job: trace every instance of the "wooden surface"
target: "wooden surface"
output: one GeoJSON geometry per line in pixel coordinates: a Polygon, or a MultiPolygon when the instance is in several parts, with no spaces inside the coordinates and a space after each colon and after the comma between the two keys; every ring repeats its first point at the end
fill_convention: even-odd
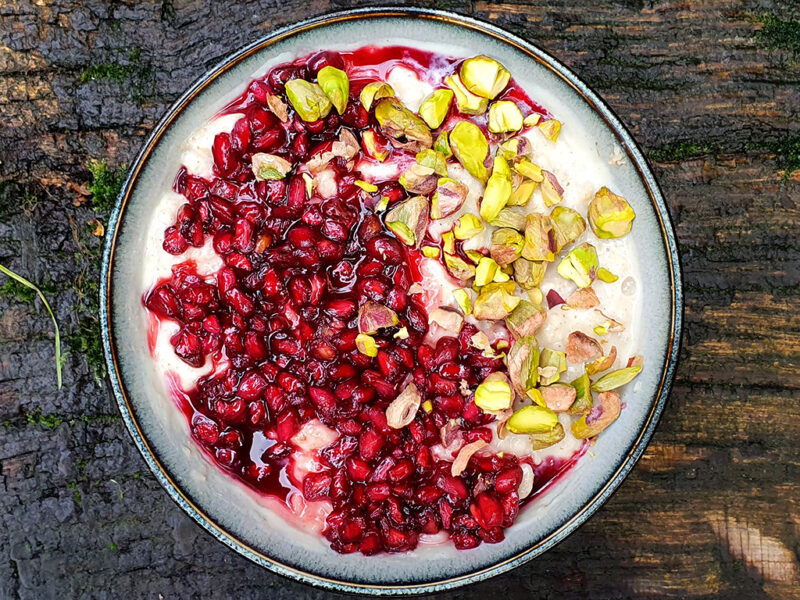
{"type": "MultiPolygon", "coordinates": [[[[799,598],[800,578],[800,172],[786,173],[800,162],[800,26],[796,2],[672,1],[621,0],[617,2],[543,0],[535,3],[440,2],[436,5],[498,24],[542,46],[573,69],[609,102],[650,158],[669,204],[678,235],[686,287],[686,326],[677,381],[654,439],[633,473],[599,513],[556,549],[510,574],[442,596],[448,598],[799,598]]],[[[36,0],[0,2],[0,262],[44,285],[67,339],[64,388],[57,392],[52,364],[52,328],[44,309],[14,286],[4,286],[0,298],[0,523],[0,598],[323,598],[331,595],[270,575],[216,542],[173,505],[146,469],[119,419],[99,362],[96,305],[100,238],[92,234],[107,215],[102,195],[114,189],[113,174],[94,186],[95,198],[88,200],[89,162],[104,159],[112,169],[131,160],[154,123],[191,81],[225,54],[281,25],[351,4],[324,0],[272,2],[36,0]]]]}

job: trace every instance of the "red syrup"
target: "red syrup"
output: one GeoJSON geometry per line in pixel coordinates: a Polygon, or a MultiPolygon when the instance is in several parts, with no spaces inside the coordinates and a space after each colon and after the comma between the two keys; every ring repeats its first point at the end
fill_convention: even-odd
{"type": "MultiPolygon", "coordinates": [[[[408,288],[420,279],[418,251],[409,251],[390,233],[372,209],[386,195],[392,205],[408,196],[396,181],[380,182],[375,193],[366,193],[354,184],[358,176],[339,158],[332,162],[337,188],[333,198],[308,197],[302,176],[294,170],[283,180],[255,181],[250,162],[255,152],[271,152],[299,165],[337,139],[342,127],[356,135],[378,125],[357,99],[362,87],[402,64],[436,87],[462,60],[394,45],[340,53],[322,52],[272,69],[265,77],[250,83],[246,91],[219,114],[243,113],[231,132],[218,134],[213,143],[214,175],[206,180],[180,169],[172,188],[187,199],[164,236],[164,250],[177,256],[210,240],[225,266],[213,275],[199,275],[192,260],[174,265],[171,276],[156,283],[142,298],[151,318],[147,341],[153,353],[160,322],[171,319],[180,329],[169,341],[180,358],[196,368],[210,363],[213,369],[188,390],[182,390],[175,375],[168,378],[171,396],[190,423],[192,437],[216,465],[257,492],[286,501],[297,491],[308,501],[330,502],[324,533],[336,552],[396,552],[414,549],[421,535],[446,531],[457,549],[502,541],[504,528],[514,523],[521,504],[516,492],[522,473],[517,456],[475,455],[462,475],[451,476],[449,462],[435,460],[429,449],[440,442],[440,428],[455,418],[467,442],[493,437],[486,425],[495,419],[459,392],[462,379],[472,389],[490,373],[504,368],[501,359],[487,358],[470,343],[477,329],[466,323],[458,337],[442,336],[433,347],[424,342],[429,327],[424,305],[408,288]],[[293,77],[311,78],[326,64],[346,68],[352,84],[347,110],[314,123],[304,123],[290,110],[290,119],[282,124],[266,107],[267,94],[283,95],[283,83],[293,77]],[[337,440],[317,452],[318,470],[297,481],[289,471],[295,434],[314,419],[340,434],[337,440]],[[398,313],[398,325],[376,333],[377,357],[366,356],[356,349],[358,307],[368,300],[381,303],[398,313]],[[387,426],[385,409],[408,381],[413,381],[430,410],[420,410],[410,425],[398,431],[387,426]]],[[[523,504],[563,474],[584,451],[565,461],[546,460],[536,467],[535,491],[523,504]]],[[[535,112],[550,116],[512,81],[500,98],[513,97],[525,115],[535,112]]],[[[393,160],[406,159],[404,150],[392,149],[393,160]]],[[[485,116],[471,119],[485,127],[485,116]]]]}

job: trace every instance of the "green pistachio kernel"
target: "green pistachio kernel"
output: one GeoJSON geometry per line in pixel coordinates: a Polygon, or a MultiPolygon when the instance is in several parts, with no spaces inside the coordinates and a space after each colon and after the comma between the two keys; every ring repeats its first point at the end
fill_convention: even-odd
{"type": "Polygon", "coordinates": [[[507,378],[503,373],[491,373],[476,389],[474,399],[476,405],[484,411],[500,411],[510,408],[513,401],[513,394],[507,378]]]}
{"type": "Polygon", "coordinates": [[[382,163],[389,155],[389,149],[380,147],[377,141],[376,134],[372,129],[368,129],[362,133],[362,144],[367,155],[382,163]]]}
{"type": "Polygon", "coordinates": [[[544,323],[546,319],[547,313],[546,309],[540,305],[535,305],[528,301],[523,299],[506,319],[506,324],[509,330],[515,338],[518,338],[535,334],[544,323]]]}
{"type": "Polygon", "coordinates": [[[566,356],[564,352],[555,351],[546,347],[540,352],[539,368],[540,386],[549,385],[556,382],[560,379],[560,374],[566,371],[567,367],[566,356]]]}
{"type": "Polygon", "coordinates": [[[512,186],[510,172],[507,162],[502,156],[495,156],[492,175],[489,177],[480,206],[480,213],[482,218],[488,222],[490,222],[495,219],[506,205],[511,196],[512,190],[512,186]]]}
{"type": "Polygon", "coordinates": [[[534,181],[515,175],[512,179],[512,193],[507,203],[507,206],[524,206],[528,204],[538,184],[534,181]]]}
{"type": "Polygon", "coordinates": [[[559,264],[557,269],[559,274],[566,279],[573,281],[580,288],[585,288],[591,285],[596,276],[596,271],[598,267],[598,261],[596,249],[590,243],[583,243],[571,251],[559,264]]]}
{"type": "Polygon", "coordinates": [[[464,252],[471,261],[477,265],[481,258],[485,256],[484,254],[476,250],[465,250],[464,252]]]}
{"type": "Polygon", "coordinates": [[[479,261],[476,267],[476,272],[474,284],[477,287],[482,287],[493,281],[495,275],[499,268],[497,263],[492,258],[484,256],[479,261]]]}
{"type": "Polygon", "coordinates": [[[452,156],[452,152],[449,141],[449,135],[447,131],[442,131],[437,137],[434,143],[433,149],[445,156],[446,159],[452,156]]]}
{"type": "Polygon", "coordinates": [[[377,102],[374,113],[383,133],[392,140],[394,144],[412,151],[418,152],[423,149],[431,147],[433,142],[432,135],[426,123],[396,100],[388,98],[383,98],[377,102]]]}
{"type": "Polygon", "coordinates": [[[523,116],[516,104],[510,101],[499,101],[492,104],[489,109],[489,113],[488,128],[490,132],[497,133],[513,132],[521,130],[523,126],[523,116]]]}
{"type": "Polygon", "coordinates": [[[321,69],[317,75],[317,82],[329,99],[339,114],[343,113],[346,107],[349,96],[349,79],[347,75],[344,71],[329,65],[321,69]]]}
{"type": "Polygon", "coordinates": [[[455,250],[455,237],[452,231],[442,233],[443,249],[446,254],[454,254],[455,250]]]}
{"type": "Polygon", "coordinates": [[[442,177],[447,177],[447,170],[446,157],[441,153],[433,149],[424,149],[416,155],[416,162],[421,165],[431,168],[436,173],[442,177]]]}
{"type": "Polygon", "coordinates": [[[606,283],[613,283],[617,281],[619,277],[605,268],[601,267],[597,269],[597,279],[606,283]]]}
{"type": "Polygon", "coordinates": [[[602,377],[592,385],[592,389],[599,392],[606,392],[622,386],[628,383],[638,375],[642,368],[641,366],[632,366],[612,371],[602,377]]]}
{"type": "Polygon", "coordinates": [[[391,230],[405,243],[410,246],[419,247],[427,229],[429,220],[429,210],[427,198],[421,196],[415,196],[397,204],[387,212],[385,224],[391,230]]]}
{"type": "Polygon", "coordinates": [[[374,338],[367,334],[361,333],[356,336],[356,346],[359,352],[370,357],[376,357],[378,353],[378,349],[374,338]]]}
{"type": "Polygon", "coordinates": [[[563,197],[564,189],[559,183],[555,175],[547,170],[541,170],[544,177],[541,183],[541,190],[542,198],[546,206],[550,207],[561,202],[563,197]]]}
{"type": "Polygon", "coordinates": [[[490,320],[500,320],[505,318],[514,310],[521,300],[521,298],[514,295],[515,283],[510,281],[503,283],[490,283],[482,287],[480,293],[474,302],[473,309],[473,314],[477,319],[490,320]]]}
{"type": "Polygon", "coordinates": [[[505,227],[514,229],[521,231],[525,228],[526,214],[524,211],[517,208],[506,207],[489,223],[496,227],[505,227]]]}
{"type": "Polygon", "coordinates": [[[545,407],[537,405],[530,405],[522,408],[515,412],[506,423],[506,428],[513,433],[522,434],[543,434],[548,432],[555,428],[558,423],[558,418],[555,412],[545,407]]]}
{"type": "Polygon", "coordinates": [[[439,127],[447,116],[451,102],[454,96],[454,92],[449,89],[437,89],[422,102],[418,111],[419,116],[426,122],[431,129],[435,129],[439,127]]]}
{"type": "Polygon", "coordinates": [[[421,249],[424,256],[428,258],[438,258],[440,255],[440,249],[437,247],[424,245],[421,249]]]}
{"type": "Polygon", "coordinates": [[[402,173],[398,180],[401,185],[407,190],[412,193],[429,195],[436,188],[438,177],[432,168],[418,163],[413,163],[406,171],[402,173]]]}
{"type": "Polygon", "coordinates": [[[547,139],[553,142],[557,140],[561,129],[561,125],[560,121],[553,119],[539,122],[536,126],[547,139]]]}
{"type": "Polygon", "coordinates": [[[510,275],[504,272],[502,269],[498,268],[492,280],[494,282],[501,283],[506,282],[510,280],[510,275]]]}
{"type": "Polygon", "coordinates": [[[445,252],[444,257],[445,265],[451,275],[457,279],[465,281],[473,278],[475,274],[475,268],[459,257],[453,255],[445,252]]]}
{"type": "Polygon", "coordinates": [[[356,180],[354,184],[366,192],[373,193],[378,191],[378,187],[371,183],[361,180],[356,180]]]}
{"type": "Polygon", "coordinates": [[[358,315],[358,328],[360,333],[373,334],[377,333],[380,329],[392,327],[398,324],[399,320],[396,312],[389,308],[376,302],[369,300],[360,307],[358,315]]]}
{"type": "Polygon", "coordinates": [[[541,283],[544,277],[548,263],[543,261],[531,261],[524,258],[518,258],[513,264],[515,281],[520,288],[530,291],[536,289],[541,283]]]}
{"type": "Polygon", "coordinates": [[[379,201],[374,208],[375,212],[381,212],[385,211],[388,207],[389,197],[387,196],[382,196],[379,201]]]}
{"type": "Polygon", "coordinates": [[[363,89],[360,94],[360,101],[366,110],[370,110],[374,102],[382,98],[393,98],[395,95],[393,88],[387,83],[379,81],[368,83],[363,89]]]}
{"type": "Polygon", "coordinates": [[[617,419],[621,411],[621,405],[620,396],[614,391],[599,393],[597,401],[591,410],[581,418],[573,422],[572,427],[573,434],[576,438],[585,439],[596,436],[617,419]]]}
{"type": "Polygon", "coordinates": [[[529,390],[533,389],[538,381],[539,349],[535,336],[529,335],[518,338],[512,345],[506,359],[510,380],[515,390],[522,396],[527,395],[529,390]]]}
{"type": "Polygon", "coordinates": [[[452,151],[456,158],[470,174],[484,183],[488,177],[488,172],[484,164],[489,148],[487,139],[478,126],[468,121],[459,121],[450,133],[449,138],[452,151]]]}
{"type": "Polygon", "coordinates": [[[457,305],[463,314],[466,316],[470,315],[472,311],[471,300],[469,293],[466,289],[460,288],[455,288],[452,293],[457,305]]]}
{"type": "Polygon", "coordinates": [[[553,222],[550,216],[537,213],[530,213],[527,217],[525,225],[525,243],[522,253],[522,257],[534,261],[553,261],[555,257],[555,235],[553,222]]]}
{"type": "Polygon", "coordinates": [[[465,240],[470,239],[481,233],[484,229],[484,226],[478,217],[470,213],[466,213],[459,217],[454,226],[453,231],[455,238],[459,240],[465,240]]]}
{"type": "Polygon", "coordinates": [[[488,106],[488,99],[476,95],[469,91],[457,74],[453,74],[444,78],[444,83],[451,89],[455,96],[457,108],[460,113],[468,115],[479,115],[484,113],[488,106]]]}
{"type": "Polygon", "coordinates": [[[568,411],[571,415],[583,415],[589,412],[593,406],[593,400],[590,388],[591,384],[588,373],[584,373],[569,384],[576,390],[576,399],[568,411]]]}
{"type": "Polygon", "coordinates": [[[565,246],[573,242],[582,235],[586,228],[586,223],[582,216],[576,211],[570,208],[561,206],[556,206],[552,211],[550,215],[554,225],[556,245],[556,252],[560,252],[565,246]]]}
{"type": "Polygon", "coordinates": [[[502,266],[509,264],[518,259],[521,255],[524,244],[524,238],[517,230],[509,228],[498,228],[492,234],[490,250],[490,254],[496,263],[502,266]]]}
{"type": "Polygon", "coordinates": [[[452,179],[447,177],[443,177],[438,179],[436,191],[433,196],[431,202],[431,218],[438,219],[446,217],[456,212],[460,209],[467,197],[469,190],[467,186],[452,179]]]}
{"type": "Polygon", "coordinates": [[[542,182],[544,178],[543,170],[537,165],[527,158],[523,158],[514,164],[514,170],[524,177],[538,183],[542,182]]]}
{"type": "Polygon", "coordinates": [[[327,116],[333,106],[330,100],[323,90],[318,84],[309,82],[301,79],[291,79],[285,85],[285,90],[288,98],[294,109],[303,121],[310,122],[316,121],[327,116]]]}
{"type": "Polygon", "coordinates": [[[292,167],[292,164],[284,158],[279,156],[265,153],[256,153],[251,157],[252,165],[252,170],[257,180],[283,179],[288,174],[292,167]]]}
{"type": "Polygon", "coordinates": [[[315,184],[313,177],[307,173],[303,173],[302,176],[305,184],[306,194],[309,198],[312,195],[315,184]]]}
{"type": "Polygon", "coordinates": [[[529,298],[532,303],[536,305],[543,305],[544,299],[544,295],[539,287],[535,287],[530,289],[526,290],[529,298]]]}
{"type": "Polygon", "coordinates": [[[606,239],[624,237],[631,229],[635,214],[631,206],[623,197],[613,193],[606,187],[602,187],[595,195],[589,205],[588,214],[588,219],[592,229],[597,237],[606,239]]]}
{"type": "Polygon", "coordinates": [[[408,329],[404,326],[405,327],[401,327],[398,331],[393,334],[393,338],[403,340],[408,339],[409,335],[408,329]]]}
{"type": "Polygon", "coordinates": [[[557,423],[555,427],[549,431],[542,433],[534,433],[529,436],[531,440],[533,450],[540,450],[555,445],[563,440],[565,436],[565,431],[561,423],[557,423]]]}
{"type": "Polygon", "coordinates": [[[532,113],[524,118],[523,123],[525,127],[531,127],[535,126],[539,123],[541,119],[541,115],[538,113],[532,113]]]}
{"type": "Polygon", "coordinates": [[[485,55],[478,55],[463,62],[459,72],[461,79],[468,90],[474,94],[489,99],[493,99],[505,89],[510,80],[510,73],[501,63],[485,55]]]}
{"type": "Polygon", "coordinates": [[[413,232],[407,224],[401,221],[386,222],[387,227],[395,234],[397,238],[407,245],[412,246],[416,245],[416,238],[413,232]]]}

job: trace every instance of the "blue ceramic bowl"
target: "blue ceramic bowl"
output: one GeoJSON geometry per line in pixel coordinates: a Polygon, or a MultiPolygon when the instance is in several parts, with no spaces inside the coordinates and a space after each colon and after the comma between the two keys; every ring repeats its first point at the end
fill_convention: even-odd
{"type": "Polygon", "coordinates": [[[164,489],[191,517],[224,544],[271,571],[326,589],[384,595],[426,593],[449,589],[503,573],[530,560],[554,546],[590,517],[622,482],[644,450],[664,406],[674,372],[680,338],[682,299],[677,249],[666,206],[653,175],[628,132],[598,96],[558,61],[528,42],[488,24],[441,11],[391,8],[355,10],[317,18],[277,31],[238,52],[201,77],[170,109],[151,135],[131,169],[109,223],[102,275],[101,313],[105,350],[114,393],[133,440],[164,489]],[[640,277],[647,329],[638,346],[648,366],[622,399],[628,404],[613,427],[600,436],[591,453],[524,509],[502,543],[482,546],[470,551],[457,551],[450,545],[422,548],[404,555],[339,555],[330,550],[325,540],[287,525],[256,500],[253,495],[208,462],[190,439],[187,423],[168,397],[146,345],[146,317],[141,304],[142,280],[141,242],[155,204],[170,186],[179,167],[180,146],[189,134],[244,89],[247,83],[273,65],[313,51],[391,43],[428,47],[456,55],[488,54],[503,62],[528,93],[572,128],[579,127],[587,143],[596,145],[598,160],[614,190],[629,199],[638,216],[632,235],[640,265],[648,265],[640,277]],[[622,150],[621,165],[609,167],[607,158],[617,146],[622,150]]]}

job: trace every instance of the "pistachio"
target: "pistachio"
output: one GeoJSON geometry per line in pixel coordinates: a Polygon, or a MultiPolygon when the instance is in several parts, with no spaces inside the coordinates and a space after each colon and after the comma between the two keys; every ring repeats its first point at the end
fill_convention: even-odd
{"type": "Polygon", "coordinates": [[[329,98],[318,84],[309,82],[301,79],[291,79],[285,85],[285,90],[288,98],[294,109],[303,121],[311,122],[316,121],[327,116],[332,108],[332,104],[329,98]]]}
{"type": "Polygon", "coordinates": [[[559,274],[566,279],[573,281],[580,288],[584,288],[590,286],[595,278],[598,265],[598,260],[596,250],[590,243],[583,243],[571,251],[559,264],[557,269],[559,274]]]}
{"type": "Polygon", "coordinates": [[[399,183],[407,190],[412,193],[426,195],[431,193],[436,189],[438,177],[432,168],[414,162],[399,178],[399,183]]]}
{"type": "Polygon", "coordinates": [[[436,219],[444,218],[456,212],[460,209],[467,197],[469,190],[467,186],[450,178],[443,177],[438,179],[436,191],[433,196],[431,202],[431,218],[436,219]]]}
{"type": "Polygon", "coordinates": [[[593,328],[598,335],[607,335],[609,332],[614,333],[621,333],[625,328],[623,324],[606,315],[599,309],[595,309],[595,312],[602,320],[601,324],[597,327],[593,328]]]}
{"type": "Polygon", "coordinates": [[[378,187],[371,183],[361,180],[356,180],[354,184],[363,190],[368,193],[373,193],[378,191],[378,187]]]}
{"type": "Polygon", "coordinates": [[[512,192],[507,204],[509,206],[526,206],[530,200],[537,185],[535,181],[523,178],[517,174],[512,180],[512,192]]]}
{"type": "Polygon", "coordinates": [[[415,383],[409,383],[399,395],[390,403],[385,412],[386,416],[387,425],[394,429],[400,429],[408,425],[413,421],[420,406],[421,401],[421,397],[415,383]]]}
{"type": "Polygon", "coordinates": [[[507,409],[511,407],[513,400],[513,394],[507,378],[504,374],[497,372],[491,374],[476,388],[474,401],[476,405],[484,411],[498,411],[507,409]]]}
{"type": "Polygon", "coordinates": [[[603,267],[597,268],[597,279],[606,283],[613,283],[617,281],[619,277],[603,267]]]}
{"type": "Polygon", "coordinates": [[[473,278],[475,274],[475,268],[471,265],[467,263],[462,259],[454,255],[449,254],[445,252],[444,257],[445,264],[450,274],[457,279],[465,281],[473,278]]]}
{"type": "Polygon", "coordinates": [[[382,196],[374,208],[374,211],[378,213],[385,211],[388,207],[389,197],[387,196],[382,196]]]}
{"type": "Polygon", "coordinates": [[[523,158],[516,162],[514,166],[515,171],[524,177],[530,179],[535,182],[539,183],[543,181],[545,177],[544,172],[540,167],[532,162],[527,158],[523,158]]]}
{"type": "Polygon", "coordinates": [[[424,256],[428,258],[437,258],[440,256],[441,252],[439,248],[434,246],[430,246],[424,245],[421,249],[424,256]]]}
{"type": "Polygon", "coordinates": [[[574,292],[567,298],[566,303],[570,308],[583,309],[587,309],[599,306],[599,300],[591,287],[587,287],[585,288],[580,288],[574,292]]]}
{"type": "Polygon", "coordinates": [[[480,259],[484,257],[484,254],[476,250],[465,250],[464,252],[469,259],[476,265],[479,263],[480,259]]]}
{"type": "Polygon", "coordinates": [[[428,400],[426,400],[426,401],[422,403],[421,407],[426,414],[432,413],[433,407],[432,403],[428,400]]]}
{"type": "Polygon", "coordinates": [[[592,385],[592,389],[599,392],[606,392],[622,386],[628,383],[636,377],[643,367],[639,366],[631,366],[609,372],[598,380],[592,385]]]}
{"type": "Polygon", "coordinates": [[[521,254],[524,243],[524,237],[517,231],[510,228],[498,228],[492,234],[492,238],[490,250],[490,255],[498,265],[504,265],[509,264],[516,260],[521,254]]]}
{"type": "Polygon", "coordinates": [[[607,356],[602,356],[585,366],[585,370],[588,375],[592,375],[606,370],[612,367],[617,357],[617,350],[615,346],[613,346],[607,356]]]}
{"type": "Polygon", "coordinates": [[[624,237],[631,229],[635,214],[632,208],[624,198],[612,192],[604,185],[595,195],[589,205],[588,212],[588,219],[592,229],[597,237],[606,239],[624,237]]]}
{"type": "Polygon", "coordinates": [[[558,423],[558,418],[555,412],[548,408],[537,405],[532,405],[521,408],[514,413],[506,423],[506,428],[513,433],[524,434],[539,434],[551,431],[558,423]]]}
{"type": "Polygon", "coordinates": [[[510,79],[510,73],[501,63],[485,55],[478,55],[463,62],[459,72],[464,85],[474,94],[486,98],[493,99],[505,89],[510,79]]]}
{"type": "Polygon", "coordinates": [[[356,346],[359,352],[367,356],[372,357],[377,356],[378,350],[374,338],[367,334],[359,333],[356,337],[356,346]]]}
{"type": "Polygon", "coordinates": [[[497,264],[492,258],[483,256],[479,261],[476,267],[476,271],[474,285],[477,287],[482,287],[492,282],[496,273],[499,268],[497,264]]]}
{"type": "Polygon", "coordinates": [[[556,142],[561,129],[561,125],[560,121],[553,119],[538,122],[536,126],[544,136],[552,142],[556,142]]]}
{"type": "Polygon", "coordinates": [[[556,383],[538,388],[544,399],[546,406],[555,412],[566,412],[573,404],[577,396],[575,388],[568,384],[562,383],[556,383]]]}
{"type": "Polygon", "coordinates": [[[388,98],[383,98],[375,105],[375,117],[379,124],[383,133],[391,140],[393,145],[403,148],[409,151],[418,152],[432,146],[433,140],[427,124],[396,100],[388,98]]]}
{"type": "Polygon", "coordinates": [[[282,179],[287,175],[292,168],[292,163],[279,156],[265,153],[257,153],[252,155],[252,170],[257,180],[282,179]]]}
{"type": "Polygon", "coordinates": [[[527,391],[527,395],[529,399],[530,399],[536,404],[543,407],[547,407],[543,396],[541,392],[538,388],[532,388],[527,391]]]}
{"type": "Polygon", "coordinates": [[[463,433],[461,430],[461,424],[459,419],[449,419],[439,430],[439,438],[443,447],[448,448],[455,443],[463,439],[463,433]]]}
{"type": "Polygon", "coordinates": [[[518,131],[522,129],[523,125],[523,116],[516,104],[510,101],[497,101],[490,106],[489,111],[488,128],[491,133],[502,133],[518,131]]]}
{"type": "Polygon", "coordinates": [[[569,362],[575,364],[587,363],[603,356],[603,352],[599,342],[579,331],[574,331],[569,334],[566,350],[566,357],[569,362]]]}
{"type": "Polygon", "coordinates": [[[584,373],[569,384],[575,389],[576,395],[574,402],[567,412],[572,415],[583,415],[589,412],[593,406],[593,400],[591,392],[591,384],[588,373],[584,373]]]}
{"type": "Polygon", "coordinates": [[[484,183],[487,179],[488,173],[484,164],[489,148],[487,139],[478,126],[468,121],[459,121],[450,133],[449,140],[453,154],[469,173],[484,183]]]}
{"type": "Polygon", "coordinates": [[[628,359],[627,367],[635,367],[633,366],[643,367],[643,363],[644,359],[642,355],[637,355],[632,357],[628,359]]]}
{"type": "Polygon", "coordinates": [[[526,213],[519,209],[507,207],[500,211],[500,212],[494,219],[490,221],[490,224],[496,227],[506,227],[518,230],[520,231],[524,229],[526,220],[526,213]]]}
{"type": "Polygon", "coordinates": [[[512,345],[507,357],[507,366],[510,379],[515,390],[522,396],[535,386],[538,380],[539,348],[535,336],[528,335],[518,338],[512,345]]]}
{"type": "Polygon", "coordinates": [[[565,353],[545,348],[540,352],[539,363],[539,382],[541,386],[549,385],[556,382],[560,379],[560,374],[566,371],[567,367],[565,353]]]}
{"type": "Polygon", "coordinates": [[[489,444],[485,441],[480,439],[463,446],[457,455],[451,466],[451,474],[453,477],[457,477],[461,475],[467,467],[468,464],[471,457],[477,452],[489,444]]]}
{"type": "Polygon", "coordinates": [[[470,339],[471,346],[482,351],[483,356],[488,357],[496,357],[495,351],[490,342],[486,333],[482,331],[477,331],[470,339]]]}
{"type": "Polygon", "coordinates": [[[540,450],[554,445],[563,440],[565,436],[565,432],[561,423],[557,423],[554,428],[547,432],[530,434],[531,441],[533,450],[540,450]]]}
{"type": "Polygon", "coordinates": [[[524,258],[519,258],[513,262],[514,276],[518,286],[521,288],[529,291],[537,288],[541,283],[545,274],[547,266],[547,262],[530,261],[524,258]]]}
{"type": "Polygon", "coordinates": [[[507,282],[505,283],[491,283],[483,287],[479,295],[474,302],[473,310],[473,314],[476,319],[500,320],[505,318],[514,310],[521,300],[518,296],[514,296],[513,293],[515,286],[514,282],[507,282]]]}
{"type": "Polygon", "coordinates": [[[550,215],[554,226],[556,245],[556,252],[560,252],[565,246],[573,242],[582,235],[586,228],[586,223],[582,216],[576,211],[570,208],[561,206],[556,206],[552,211],[550,215]]]}
{"type": "Polygon", "coordinates": [[[341,128],[338,139],[333,142],[331,146],[331,151],[334,156],[340,157],[347,161],[351,160],[353,158],[358,154],[360,147],[357,139],[350,129],[346,128],[341,128]]]}
{"type": "Polygon", "coordinates": [[[434,150],[441,153],[445,158],[449,158],[452,154],[452,150],[450,146],[449,139],[449,135],[447,131],[442,131],[437,137],[433,146],[434,150]]]}
{"type": "Polygon", "coordinates": [[[483,197],[480,204],[480,214],[483,219],[490,222],[495,219],[506,205],[511,196],[512,190],[512,186],[510,172],[507,162],[502,156],[497,156],[494,160],[493,171],[487,182],[483,197]]]}
{"type": "Polygon", "coordinates": [[[488,100],[472,93],[464,84],[458,74],[454,74],[444,78],[444,83],[451,89],[455,96],[457,108],[460,113],[468,115],[479,115],[484,113],[488,106],[488,100]]]}
{"type": "Polygon", "coordinates": [[[549,171],[543,170],[542,171],[544,178],[541,183],[541,190],[542,198],[546,206],[552,206],[561,202],[563,197],[564,189],[559,183],[555,175],[549,171]]]}
{"type": "Polygon", "coordinates": [[[449,231],[442,234],[441,239],[442,237],[443,249],[445,254],[454,254],[455,250],[455,239],[454,235],[452,231],[449,231]]]}
{"type": "Polygon", "coordinates": [[[393,98],[395,95],[393,88],[387,83],[379,81],[368,83],[363,89],[360,94],[360,101],[366,110],[370,110],[374,102],[382,98],[393,98]]]}
{"type": "Polygon", "coordinates": [[[424,149],[416,155],[416,162],[421,165],[431,168],[434,172],[442,177],[447,177],[447,170],[446,157],[442,153],[432,149],[424,149]]]}
{"type": "Polygon", "coordinates": [[[464,319],[456,310],[444,307],[446,308],[437,308],[430,312],[428,319],[429,323],[436,323],[442,328],[455,334],[458,334],[461,330],[464,319]]]}
{"type": "Polygon", "coordinates": [[[391,327],[397,325],[399,321],[398,316],[395,311],[374,301],[369,300],[360,307],[358,315],[358,328],[360,333],[371,334],[375,334],[381,329],[391,327]]]}
{"type": "Polygon", "coordinates": [[[498,268],[498,270],[496,271],[492,280],[494,282],[501,283],[506,282],[510,280],[510,276],[501,269],[503,268],[498,268]]]}
{"type": "Polygon", "coordinates": [[[473,238],[484,230],[484,227],[479,218],[474,215],[469,213],[465,213],[457,220],[454,226],[453,231],[455,238],[459,240],[465,240],[473,238]]]}
{"type": "Polygon", "coordinates": [[[419,247],[426,232],[429,220],[429,209],[427,199],[422,196],[416,196],[396,204],[386,215],[386,225],[391,230],[406,244],[410,246],[419,247]]]}
{"type": "Polygon", "coordinates": [[[285,123],[289,120],[288,115],[288,108],[285,102],[277,95],[267,93],[266,96],[267,105],[271,112],[277,116],[281,122],[285,123]]]}
{"type": "Polygon", "coordinates": [[[572,427],[573,434],[576,438],[583,439],[587,439],[596,436],[605,429],[618,418],[621,410],[620,395],[612,391],[598,394],[597,402],[591,410],[584,416],[573,422],[572,427]]]}
{"type": "Polygon", "coordinates": [[[465,289],[461,288],[455,288],[452,293],[457,305],[461,311],[463,315],[467,316],[471,314],[472,311],[470,295],[465,289]]]}
{"type": "Polygon", "coordinates": [[[403,340],[408,339],[409,335],[407,327],[403,326],[405,327],[401,327],[398,331],[393,334],[393,338],[403,340]]]}
{"type": "Polygon", "coordinates": [[[522,252],[522,257],[534,261],[553,261],[555,257],[555,234],[552,220],[550,216],[537,213],[530,213],[527,217],[525,225],[525,243],[522,252]]]}
{"type": "MultiPolygon", "coordinates": [[[[539,287],[534,287],[534,288],[527,290],[528,296],[531,302],[537,305],[543,305],[544,301],[544,296],[539,287]]],[[[523,258],[519,260],[524,260],[523,258]]]]}
{"type": "Polygon", "coordinates": [[[525,117],[523,121],[524,126],[528,127],[532,127],[537,125],[541,119],[541,115],[538,113],[532,113],[525,117]]]}
{"type": "Polygon", "coordinates": [[[526,300],[521,300],[517,306],[506,319],[506,324],[509,330],[515,338],[518,338],[535,334],[545,321],[548,312],[540,305],[538,306],[526,300]]]}
{"type": "Polygon", "coordinates": [[[370,157],[382,163],[389,155],[389,149],[383,144],[379,140],[375,131],[371,129],[367,129],[362,134],[362,145],[366,154],[370,157]]]}
{"type": "Polygon", "coordinates": [[[313,178],[307,173],[303,173],[302,176],[305,184],[306,194],[309,198],[312,194],[315,186],[315,182],[313,178]]]}
{"type": "Polygon", "coordinates": [[[449,89],[437,89],[422,102],[418,111],[419,116],[426,122],[431,129],[436,129],[442,124],[448,113],[451,102],[454,96],[454,92],[449,89]]]}
{"type": "Polygon", "coordinates": [[[317,82],[329,99],[339,114],[343,113],[346,107],[349,96],[349,79],[347,75],[344,71],[329,65],[322,68],[317,75],[317,82]]]}

